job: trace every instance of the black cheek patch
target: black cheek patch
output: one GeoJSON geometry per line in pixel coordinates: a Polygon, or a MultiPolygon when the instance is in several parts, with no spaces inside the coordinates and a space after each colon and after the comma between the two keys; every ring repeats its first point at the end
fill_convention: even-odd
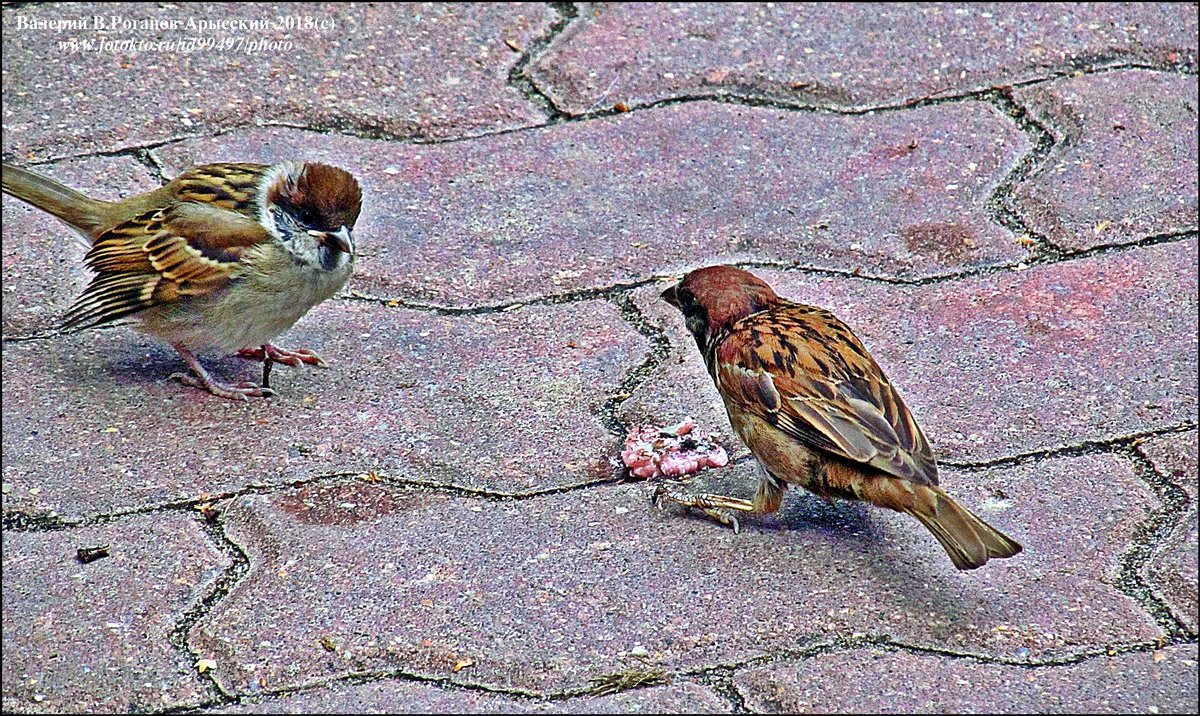
{"type": "Polygon", "coordinates": [[[319,249],[319,260],[323,269],[330,272],[336,268],[340,259],[341,252],[337,249],[327,244],[323,244],[319,249]]]}

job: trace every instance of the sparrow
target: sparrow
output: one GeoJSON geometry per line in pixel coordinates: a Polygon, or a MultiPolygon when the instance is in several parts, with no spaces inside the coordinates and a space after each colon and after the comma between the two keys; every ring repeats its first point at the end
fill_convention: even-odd
{"type": "Polygon", "coordinates": [[[64,317],[62,329],[75,330],[103,325],[129,316],[137,320],[141,330],[172,345],[195,375],[176,373],[170,377],[224,398],[246,400],[275,394],[269,387],[247,382],[229,384],[218,381],[203,368],[194,352],[209,349],[265,362],[326,366],[313,350],[289,350],[270,343],[314,306],[337,293],[351,274],[356,250],[352,233],[361,208],[362,192],[354,177],[342,169],[314,162],[285,162],[277,164],[219,163],[194,167],[158,189],[115,202],[98,201],[26,169],[3,164],[2,190],[62,220],[82,236],[89,248],[84,260],[95,276],[64,317]]]}
{"type": "Polygon", "coordinates": [[[663,299],[681,312],[723,400],[734,431],[755,456],[763,469],[753,500],[681,492],[660,483],[655,493],[655,505],[668,501],[696,508],[737,530],[736,512],[767,515],[778,510],[787,487],[798,485],[822,497],[863,501],[914,516],[933,534],[959,570],[979,568],[991,558],[1008,558],[1022,551],[1022,546],[964,508],[938,486],[937,468],[931,447],[899,393],[850,328],[827,310],[782,299],[764,282],[749,272],[726,265],[695,270],[661,294],[663,299]]]}

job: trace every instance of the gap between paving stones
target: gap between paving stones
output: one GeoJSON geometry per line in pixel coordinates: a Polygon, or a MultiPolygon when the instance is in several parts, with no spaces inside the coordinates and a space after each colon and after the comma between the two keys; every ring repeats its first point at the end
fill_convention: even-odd
{"type": "Polygon", "coordinates": [[[170,181],[165,177],[162,165],[155,157],[150,148],[139,148],[135,153],[132,158],[146,168],[153,178],[161,184],[165,185],[170,181]]]}
{"type": "MultiPolygon", "coordinates": [[[[209,614],[213,607],[226,596],[250,569],[250,559],[245,550],[228,536],[224,528],[223,515],[219,515],[212,521],[202,518],[198,520],[205,533],[217,548],[231,558],[230,566],[213,581],[207,593],[202,596],[187,609],[168,633],[168,640],[185,659],[187,663],[195,664],[205,656],[192,649],[188,643],[188,634],[197,622],[209,614]]],[[[215,699],[231,696],[222,688],[213,673],[196,674],[206,684],[215,699]]]]}
{"type": "MultiPolygon", "coordinates": [[[[1021,667],[1033,672],[1131,653],[1148,653],[1170,646],[1193,643],[1192,639],[1121,644],[1085,650],[1071,655],[1038,661],[1025,661],[997,658],[915,645],[884,637],[853,636],[817,640],[813,644],[731,662],[705,666],[668,673],[669,683],[694,682],[707,686],[728,702],[733,713],[752,713],[741,694],[733,685],[733,679],[742,669],[792,661],[801,661],[823,655],[866,648],[933,656],[951,660],[963,660],[985,665],[1021,667]]],[[[589,686],[544,693],[463,682],[395,669],[348,673],[341,676],[298,684],[254,695],[228,695],[224,698],[181,709],[168,708],[158,713],[189,713],[216,706],[244,703],[269,703],[287,696],[337,685],[355,685],[393,680],[427,684],[451,691],[470,691],[500,695],[540,703],[564,703],[591,696],[589,686]]],[[[653,684],[621,690],[625,692],[654,688],[653,684]]]]}
{"type": "MultiPolygon", "coordinates": [[[[973,463],[943,463],[968,470],[1031,462],[1055,456],[1112,452],[1130,458],[1140,479],[1148,483],[1164,506],[1142,521],[1119,563],[1118,588],[1141,604],[1168,637],[1162,642],[1117,645],[1038,662],[1016,661],[914,646],[882,638],[845,638],[749,659],[737,663],[708,666],[671,675],[701,678],[740,713],[750,712],[731,679],[742,668],[866,646],[1036,669],[1073,664],[1115,654],[1153,650],[1169,644],[1191,643],[1186,630],[1143,581],[1138,571],[1151,559],[1154,547],[1181,521],[1188,499],[1180,487],[1162,475],[1134,448],[1143,438],[1195,429],[1192,423],[1139,434],[973,463]]],[[[897,104],[865,108],[844,108],[801,104],[737,94],[718,87],[718,93],[671,98],[629,108],[637,112],[667,105],[709,100],[787,110],[856,115],[975,100],[991,102],[1030,137],[1032,148],[995,190],[987,205],[994,219],[1015,234],[1026,234],[1037,242],[1031,259],[1016,265],[990,267],[914,281],[773,262],[745,262],[742,266],[769,268],[906,285],[924,285],[1081,258],[1196,237],[1194,230],[1147,237],[1135,242],[1092,247],[1078,252],[1064,251],[1025,226],[1010,206],[1013,189],[1039,169],[1056,145],[1049,132],[1012,98],[1011,89],[1045,83],[1074,75],[1140,69],[1194,76],[1194,69],[1182,66],[1163,67],[1133,62],[1100,67],[1104,56],[1072,61],[1069,68],[1042,77],[948,96],[933,95],[897,104]]],[[[604,298],[616,305],[626,321],[653,342],[649,358],[628,372],[616,394],[607,399],[600,413],[607,428],[616,435],[626,426],[615,416],[620,403],[660,365],[670,349],[666,334],[646,321],[628,295],[632,290],[666,277],[654,276],[639,281],[492,306],[453,308],[359,295],[338,298],[373,301],[448,315],[472,315],[513,310],[527,304],[557,304],[604,298]]],[[[508,83],[550,115],[546,124],[439,140],[391,137],[365,125],[359,128],[298,126],[284,123],[262,123],[258,126],[278,126],[421,144],[454,142],[619,114],[613,109],[570,116],[563,114],[523,71],[579,14],[573,3],[553,3],[561,17],[542,38],[529,46],[510,74],[508,83]]],[[[357,474],[339,473],[273,485],[257,485],[210,497],[188,499],[69,521],[5,514],[4,530],[53,531],[104,523],[131,516],[160,511],[192,511],[198,504],[357,478],[357,474]]],[[[171,643],[191,660],[201,658],[188,647],[186,635],[249,571],[249,560],[244,550],[227,536],[219,517],[217,525],[200,520],[213,542],[234,560],[205,596],[188,609],[169,635],[171,643]]],[[[470,684],[396,670],[350,674],[330,680],[289,687],[265,696],[280,696],[338,683],[363,683],[385,679],[399,679],[541,701],[563,701],[587,695],[586,687],[548,694],[470,684]]],[[[604,479],[525,493],[505,493],[386,477],[381,480],[391,485],[448,492],[482,499],[510,501],[530,499],[614,482],[604,479]]],[[[166,181],[150,150],[201,136],[219,136],[246,128],[240,125],[200,135],[178,136],[139,146],[45,159],[38,164],[85,157],[128,156],[147,168],[161,183],[166,181]]],[[[182,711],[241,702],[245,698],[227,694],[209,677],[214,700],[182,711]]],[[[4,336],[3,341],[37,340],[62,335],[55,332],[22,336],[4,336]]]]}
{"type": "MultiPolygon", "coordinates": [[[[1099,60],[1091,63],[1074,59],[1064,68],[1051,70],[1045,75],[1009,83],[1001,82],[953,93],[935,92],[925,96],[888,104],[861,106],[811,103],[776,95],[765,94],[760,88],[741,84],[715,85],[711,90],[692,92],[632,105],[625,111],[608,108],[571,115],[564,115],[563,121],[578,121],[649,109],[667,105],[706,100],[792,111],[803,111],[847,115],[856,115],[900,111],[920,107],[973,100],[1001,88],[1013,89],[1034,86],[1069,77],[1076,77],[1128,70],[1146,70],[1183,76],[1196,76],[1197,68],[1184,64],[1160,64],[1124,61],[1106,65],[1104,59],[1112,55],[1096,55],[1099,60]]],[[[456,138],[436,140],[442,142],[462,141],[456,138]]]]}
{"type": "MultiPolygon", "coordinates": [[[[712,101],[756,107],[768,107],[784,111],[826,113],[852,116],[905,110],[914,108],[984,99],[1001,88],[1013,89],[1034,86],[1066,77],[1082,76],[1134,69],[1196,77],[1196,68],[1183,64],[1167,65],[1133,62],[1094,66],[1074,61],[1065,69],[1052,70],[1048,75],[1007,84],[998,84],[952,95],[924,97],[899,103],[864,107],[808,104],[760,96],[753,89],[743,94],[718,88],[716,92],[699,93],[667,98],[629,107],[628,112],[644,111],[664,106],[702,101],[712,101]]],[[[345,119],[319,124],[310,124],[271,120],[263,120],[217,128],[204,132],[181,134],[116,149],[48,156],[26,165],[32,167],[67,160],[119,156],[138,157],[134,152],[147,151],[193,139],[217,137],[255,127],[280,127],[326,134],[341,134],[369,140],[381,140],[422,145],[453,143],[540,129],[568,122],[579,122],[623,113],[610,109],[570,116],[563,114],[551,103],[551,116],[545,123],[436,139],[397,135],[365,121],[345,119]]],[[[535,59],[530,50],[541,43],[533,43],[517,66],[526,66],[535,59]]],[[[569,20],[560,27],[556,22],[549,32],[560,33],[569,25],[569,20]]],[[[562,14],[561,6],[574,6],[569,3],[550,3],[562,14]]],[[[509,78],[511,85],[520,90],[520,81],[509,78]]],[[[537,95],[544,96],[540,89],[534,88],[537,95]]]]}
{"type": "MultiPolygon", "coordinates": [[[[858,115],[975,100],[990,103],[1026,134],[1032,147],[998,185],[985,206],[994,221],[1018,236],[1028,236],[1033,243],[1031,256],[1023,261],[916,279],[907,279],[770,261],[741,262],[738,266],[804,271],[818,275],[859,278],[898,285],[924,285],[1010,270],[1023,270],[1033,266],[1096,255],[1110,249],[1147,246],[1192,237],[1197,232],[1190,230],[1147,237],[1137,241],[1096,246],[1075,253],[1061,248],[1025,224],[1012,206],[1014,190],[1039,170],[1057,146],[1051,133],[1014,99],[1012,90],[1066,77],[1134,69],[1168,72],[1172,70],[1141,63],[1124,63],[1092,68],[1093,59],[1071,62],[1091,70],[1068,69],[1055,71],[1049,76],[962,93],[949,97],[929,97],[896,105],[857,109],[845,109],[783,104],[752,97],[741,97],[720,93],[666,99],[630,109],[634,111],[698,101],[717,101],[790,110],[858,115]]],[[[456,308],[406,301],[402,298],[372,296],[352,291],[349,296],[417,310],[430,310],[445,315],[470,315],[513,310],[526,304],[549,305],[612,296],[664,278],[654,275],[643,280],[546,296],[522,302],[456,308]]],[[[167,183],[160,166],[150,150],[193,137],[177,137],[157,143],[80,156],[128,156],[147,168],[161,183],[167,183]]],[[[562,17],[539,42],[527,49],[510,76],[510,81],[578,15],[575,7],[554,7],[562,17]]],[[[607,110],[538,125],[439,141],[413,143],[442,143],[541,128],[565,121],[582,121],[618,113],[607,110]]],[[[258,126],[277,126],[328,133],[326,129],[283,123],[258,123],[258,126]]],[[[25,340],[57,335],[57,331],[26,336],[3,336],[3,340],[25,340]]],[[[241,129],[237,127],[217,131],[206,136],[219,136],[241,129]]],[[[388,137],[348,133],[361,138],[384,139],[388,137]]],[[[1174,67],[1176,74],[1187,74],[1174,67]]]]}
{"type": "Polygon", "coordinates": [[[1154,550],[1167,540],[1174,529],[1185,519],[1190,500],[1185,490],[1167,475],[1160,474],[1149,460],[1137,450],[1138,445],[1150,437],[1188,432],[1195,429],[1195,424],[1185,423],[1180,425],[1135,435],[1084,443],[1059,449],[1006,457],[979,463],[941,462],[969,472],[1031,463],[1052,457],[1080,456],[1091,454],[1110,454],[1124,456],[1130,461],[1138,478],[1149,486],[1161,505],[1141,521],[1118,560],[1117,573],[1114,585],[1141,606],[1164,633],[1168,644],[1189,643],[1193,641],[1187,628],[1145,582],[1141,574],[1142,568],[1153,558],[1154,550]]]}
{"type": "MultiPolygon", "coordinates": [[[[361,480],[365,472],[335,472],[297,480],[268,483],[254,483],[236,490],[178,499],[156,504],[73,519],[67,519],[52,515],[8,512],[3,515],[3,530],[19,532],[37,532],[60,531],[108,523],[124,518],[159,512],[180,511],[190,514],[200,504],[221,502],[248,495],[268,495],[287,490],[361,480]]],[[[938,461],[942,465],[969,472],[1034,463],[1042,460],[1098,454],[1124,454],[1148,438],[1187,432],[1197,427],[1192,422],[1124,436],[976,462],[938,461]]],[[[406,489],[417,489],[494,502],[518,502],[600,486],[624,482],[623,478],[601,478],[524,492],[506,492],[432,481],[395,477],[383,472],[376,472],[379,483],[406,489]]],[[[1188,500],[1181,489],[1167,478],[1159,476],[1159,480],[1167,485],[1168,499],[1182,498],[1182,503],[1171,505],[1181,514],[1188,500]]],[[[750,459],[750,454],[732,460],[731,465],[740,464],[750,459]]]]}
{"type": "Polygon", "coordinates": [[[666,331],[647,320],[628,292],[610,297],[609,301],[617,307],[625,321],[650,340],[651,348],[645,360],[628,371],[615,392],[607,396],[599,411],[599,416],[609,432],[621,440],[625,438],[630,426],[619,417],[620,406],[664,363],[671,351],[671,343],[666,331]]]}
{"type": "Polygon", "coordinates": [[[534,59],[538,58],[551,43],[558,38],[579,15],[577,5],[573,3],[549,3],[550,7],[559,15],[559,19],[552,24],[544,35],[521,50],[522,56],[509,72],[507,84],[518,91],[524,98],[546,113],[549,123],[555,123],[567,118],[549,96],[545,93],[525,74],[525,70],[534,59]]]}
{"type": "MultiPolygon", "coordinates": [[[[870,646],[970,660],[980,663],[1040,668],[1080,663],[1088,659],[1156,649],[1194,641],[1179,622],[1142,581],[1138,572],[1151,557],[1157,542],[1167,537],[1182,518],[1188,499],[1183,489],[1157,471],[1135,448],[1147,436],[1179,432],[1190,428],[1176,427],[1134,437],[1005,459],[1009,463],[1032,461],[1070,453],[1105,452],[1122,455],[1133,463],[1136,473],[1153,489],[1163,506],[1143,520],[1119,561],[1116,587],[1141,604],[1167,636],[1157,641],[1110,645],[1034,662],[999,658],[910,645],[887,637],[854,636],[826,639],[798,649],[788,649],[731,663],[711,665],[670,673],[671,678],[690,677],[700,679],[733,705],[735,712],[747,712],[745,704],[732,684],[733,675],[746,666],[809,658],[824,653],[870,646]]],[[[231,564],[204,595],[187,610],[172,629],[168,640],[192,663],[203,657],[188,646],[187,635],[229,593],[251,569],[247,552],[226,534],[221,515],[212,524],[197,516],[210,539],[231,558],[231,564]]],[[[544,694],[520,689],[508,689],[409,672],[400,668],[352,673],[266,692],[263,696],[280,696],[338,683],[357,683],[393,679],[428,683],[444,688],[464,689],[548,701],[561,701],[588,696],[589,688],[583,687],[544,694]]],[[[268,494],[319,483],[362,478],[357,474],[341,474],[270,486],[257,486],[221,495],[93,517],[70,524],[9,526],[9,516],[5,515],[5,528],[21,531],[48,531],[101,523],[148,512],[193,509],[198,503],[222,501],[248,494],[268,494]]],[[[504,495],[381,477],[380,482],[407,489],[428,489],[488,499],[521,500],[588,487],[594,484],[560,487],[520,496],[504,495]]],[[[241,702],[244,696],[227,693],[209,676],[214,698],[186,711],[241,702]]],[[[168,707],[161,712],[177,712],[182,709],[168,707]]]]}
{"type": "MultiPolygon", "coordinates": [[[[797,262],[760,261],[752,260],[737,262],[731,265],[747,269],[767,269],[832,278],[851,279],[898,286],[925,286],[1002,273],[1024,271],[1034,267],[1045,266],[1164,244],[1193,240],[1200,236],[1194,229],[1145,237],[1136,241],[1101,245],[1057,255],[1048,254],[1015,263],[981,267],[948,274],[911,279],[877,276],[849,271],[804,265],[797,262]]],[[[678,279],[682,274],[657,274],[635,281],[548,295],[504,303],[459,307],[412,301],[399,297],[382,297],[355,290],[335,296],[333,300],[362,301],[381,304],[389,308],[398,308],[430,312],[451,317],[481,315],[514,311],[529,306],[566,304],[604,298],[615,303],[624,299],[633,291],[649,284],[678,279]]],[[[0,336],[3,342],[21,342],[52,339],[71,334],[55,328],[35,333],[0,336]]],[[[109,330],[132,324],[126,321],[83,330],[109,330]]]]}
{"type": "Polygon", "coordinates": [[[1123,452],[1133,465],[1135,475],[1150,486],[1162,506],[1148,515],[1137,527],[1124,552],[1118,559],[1118,572],[1115,584],[1118,589],[1139,603],[1165,634],[1168,643],[1182,643],[1194,640],[1180,618],[1156,595],[1142,576],[1141,571],[1153,558],[1155,549],[1166,542],[1174,530],[1185,518],[1190,500],[1186,491],[1168,476],[1157,471],[1150,460],[1137,449],[1140,440],[1136,440],[1126,446],[1123,452]]]}
{"type": "Polygon", "coordinates": [[[1027,136],[1031,148],[1017,163],[1011,172],[998,185],[986,204],[989,215],[1017,237],[1028,237],[1032,242],[1030,260],[1061,258],[1066,253],[1046,237],[1026,224],[1014,207],[1014,195],[1018,186],[1043,168],[1056,145],[1052,133],[1042,124],[1033,118],[1027,108],[1015,100],[1012,86],[1002,89],[996,89],[989,93],[988,101],[1012,121],[1027,136]]]}
{"type": "Polygon", "coordinates": [[[1085,441],[1072,445],[1045,448],[1029,452],[978,461],[966,461],[938,460],[939,466],[949,466],[969,472],[975,472],[1000,467],[1007,467],[1026,464],[1049,458],[1071,457],[1118,452],[1127,448],[1133,448],[1146,439],[1153,437],[1187,432],[1196,429],[1197,424],[1188,420],[1179,424],[1116,437],[1085,441]]]}
{"type": "Polygon", "coordinates": [[[1032,671],[1083,663],[1092,659],[1109,657],[1129,653],[1151,652],[1169,646],[1194,643],[1195,639],[1189,638],[1159,642],[1141,642],[1086,649],[1074,654],[1034,661],[1009,659],[915,645],[886,637],[862,635],[864,636],[837,637],[816,640],[811,644],[732,662],[695,668],[679,672],[673,675],[697,678],[720,692],[719,683],[730,682],[736,673],[747,667],[755,667],[790,661],[800,661],[823,655],[866,648],[875,648],[888,651],[937,656],[953,660],[963,660],[988,665],[1023,667],[1032,671]]]}
{"type": "Polygon", "coordinates": [[[430,685],[448,691],[464,691],[496,695],[527,701],[541,702],[553,700],[531,692],[504,689],[480,684],[468,684],[452,681],[447,678],[430,676],[398,670],[380,670],[349,673],[339,677],[312,681],[272,690],[265,690],[259,694],[228,694],[222,691],[222,698],[183,708],[168,708],[148,713],[196,713],[208,708],[255,703],[272,703],[286,697],[336,685],[357,685],[389,681],[394,681],[430,685]]]}

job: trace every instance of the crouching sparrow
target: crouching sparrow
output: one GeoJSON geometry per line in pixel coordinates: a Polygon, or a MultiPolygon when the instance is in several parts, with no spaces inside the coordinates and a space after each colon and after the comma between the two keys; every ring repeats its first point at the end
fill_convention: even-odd
{"type": "Polygon", "coordinates": [[[863,501],[914,516],[934,535],[959,570],[977,569],[991,558],[1010,558],[1023,547],[967,510],[938,487],[937,469],[931,448],[896,389],[851,330],[828,311],[779,298],[768,285],[750,273],[727,265],[693,271],[661,295],[682,312],[724,403],[733,428],[764,469],[753,501],[708,494],[691,495],[660,485],[654,497],[657,505],[666,500],[697,508],[737,529],[736,511],[761,514],[778,511],[787,486],[797,484],[827,499],[838,498],[863,501]]]}
{"type": "Polygon", "coordinates": [[[273,164],[223,163],[194,167],[159,189],[115,202],[94,200],[57,182],[21,168],[3,164],[3,191],[59,218],[83,236],[90,248],[84,262],[96,275],[65,316],[63,329],[84,329],[127,317],[139,319],[140,329],[173,345],[195,375],[173,374],[183,383],[232,400],[274,394],[268,387],[248,382],[225,384],[212,377],[195,356],[195,350],[237,351],[244,357],[293,365],[325,365],[313,351],[283,349],[270,343],[317,304],[338,292],[351,274],[355,250],[352,232],[361,208],[361,191],[354,177],[342,169],[314,162],[273,164]]]}

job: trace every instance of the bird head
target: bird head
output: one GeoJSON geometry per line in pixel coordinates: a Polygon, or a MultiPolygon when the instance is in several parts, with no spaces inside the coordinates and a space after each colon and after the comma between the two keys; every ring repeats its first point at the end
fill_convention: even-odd
{"type": "Polygon", "coordinates": [[[352,231],[359,215],[362,199],[361,189],[353,176],[344,170],[324,164],[309,162],[302,163],[286,162],[271,169],[264,178],[262,221],[272,233],[282,240],[294,256],[303,262],[330,270],[351,262],[355,251],[352,231]]]}
{"type": "Polygon", "coordinates": [[[748,272],[731,266],[713,266],[690,272],[677,284],[662,292],[663,299],[681,311],[689,328],[702,352],[706,353],[711,345],[742,319],[771,307],[781,300],[765,282],[748,272]]]}

